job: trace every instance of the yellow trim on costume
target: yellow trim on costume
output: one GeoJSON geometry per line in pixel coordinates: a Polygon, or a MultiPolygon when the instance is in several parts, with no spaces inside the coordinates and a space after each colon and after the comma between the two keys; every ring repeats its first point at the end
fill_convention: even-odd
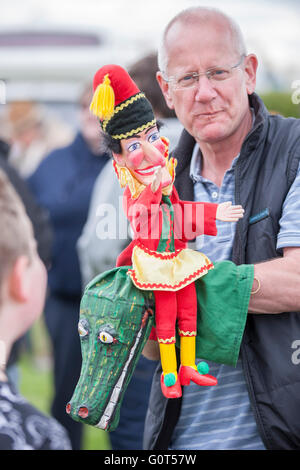
{"type": "Polygon", "coordinates": [[[128,106],[139,99],[145,97],[145,94],[141,92],[136,95],[130,98],[126,101],[118,106],[116,106],[113,112],[110,117],[109,117],[104,121],[102,126],[104,131],[106,130],[106,127],[109,122],[112,118],[114,116],[128,106]]]}
{"type": "Polygon", "coordinates": [[[137,128],[127,132],[126,134],[122,134],[112,135],[112,138],[117,139],[125,139],[129,137],[131,137],[140,132],[141,132],[151,126],[155,125],[156,121],[155,117],[153,120],[137,128]]]}
{"type": "Polygon", "coordinates": [[[141,92],[136,95],[135,95],[123,103],[115,107],[114,114],[116,114],[120,111],[127,107],[134,102],[141,98],[145,97],[145,94],[142,92],[141,92]]]}
{"type": "MultiPolygon", "coordinates": [[[[171,291],[175,292],[192,283],[197,279],[207,274],[208,271],[214,267],[211,261],[201,252],[186,248],[175,252],[175,256],[171,252],[151,253],[151,250],[145,249],[142,244],[136,244],[133,249],[132,254],[132,268],[126,272],[131,278],[136,287],[143,290],[160,291],[171,291]]],[[[149,232],[140,235],[145,238],[149,232]]]]}
{"type": "Polygon", "coordinates": [[[175,336],[170,338],[169,338],[165,340],[158,338],[158,342],[161,344],[173,344],[176,340],[175,336]]]}
{"type": "Polygon", "coordinates": [[[179,334],[183,336],[188,337],[196,336],[197,334],[197,332],[195,331],[190,331],[192,332],[186,331],[186,332],[182,330],[178,329],[179,334]]]}

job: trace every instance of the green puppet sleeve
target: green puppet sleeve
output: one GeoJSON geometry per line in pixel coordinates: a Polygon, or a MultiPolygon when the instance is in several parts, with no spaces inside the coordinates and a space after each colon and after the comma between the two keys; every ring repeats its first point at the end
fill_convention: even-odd
{"type": "MultiPolygon", "coordinates": [[[[254,265],[236,265],[230,261],[215,262],[214,269],[209,271],[206,275],[196,281],[197,300],[198,304],[197,309],[197,326],[196,349],[196,357],[219,363],[235,366],[237,362],[248,312],[248,306],[250,298],[254,275],[254,265]]],[[[176,343],[179,347],[179,336],[176,343]]]]}

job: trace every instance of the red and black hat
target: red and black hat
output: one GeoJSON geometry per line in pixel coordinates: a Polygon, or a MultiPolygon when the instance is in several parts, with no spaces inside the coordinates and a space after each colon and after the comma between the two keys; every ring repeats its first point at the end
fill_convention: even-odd
{"type": "Polygon", "coordinates": [[[114,139],[118,140],[127,138],[147,128],[156,124],[156,122],[151,104],[139,89],[126,70],[120,66],[111,64],[112,65],[105,65],[96,72],[93,83],[94,95],[90,107],[91,110],[100,120],[103,131],[107,133],[114,139]]]}

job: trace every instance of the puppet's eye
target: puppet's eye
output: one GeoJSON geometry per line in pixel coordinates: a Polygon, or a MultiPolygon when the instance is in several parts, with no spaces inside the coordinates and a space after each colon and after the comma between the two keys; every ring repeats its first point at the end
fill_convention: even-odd
{"type": "Polygon", "coordinates": [[[114,341],[114,337],[112,335],[105,331],[100,331],[99,334],[99,338],[102,343],[108,344],[113,342],[114,341]]]}
{"type": "Polygon", "coordinates": [[[151,134],[150,135],[148,138],[149,143],[153,143],[154,142],[160,138],[160,136],[159,132],[155,131],[157,132],[155,132],[151,134]]]}
{"type": "Polygon", "coordinates": [[[133,143],[129,146],[127,150],[130,152],[132,152],[140,148],[141,146],[141,144],[139,142],[135,142],[133,143]]]}
{"type": "Polygon", "coordinates": [[[88,330],[88,323],[84,320],[80,320],[78,324],[78,332],[80,337],[84,337],[88,335],[89,331],[88,330]]]}

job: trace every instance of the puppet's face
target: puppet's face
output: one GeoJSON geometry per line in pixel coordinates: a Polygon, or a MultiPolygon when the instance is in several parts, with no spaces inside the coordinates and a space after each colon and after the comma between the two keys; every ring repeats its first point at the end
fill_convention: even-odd
{"type": "Polygon", "coordinates": [[[171,177],[166,167],[166,160],[164,156],[165,146],[160,137],[159,131],[156,126],[154,126],[143,131],[127,139],[122,139],[121,142],[122,154],[114,154],[114,158],[119,165],[127,168],[138,181],[144,185],[148,185],[152,183],[156,169],[161,166],[162,170],[162,187],[168,186],[171,182],[171,177]]]}

